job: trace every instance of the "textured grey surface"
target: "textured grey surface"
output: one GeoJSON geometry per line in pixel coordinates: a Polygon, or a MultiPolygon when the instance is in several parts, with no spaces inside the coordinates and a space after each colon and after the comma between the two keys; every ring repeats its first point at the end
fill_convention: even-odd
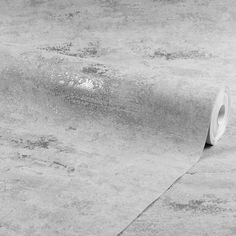
{"type": "MultiPolygon", "coordinates": [[[[1,67],[1,217],[0,234],[5,235],[115,235],[121,231],[154,200],[197,161],[205,141],[212,101],[216,93],[215,88],[225,83],[231,87],[234,105],[235,97],[235,40],[234,21],[235,3],[230,1],[144,1],[29,1],[1,1],[0,17],[1,67]]],[[[128,235],[221,235],[234,234],[235,214],[234,150],[235,146],[235,114],[233,105],[231,122],[226,136],[216,148],[206,150],[203,159],[193,169],[151,206],[123,232],[128,235]]]]}

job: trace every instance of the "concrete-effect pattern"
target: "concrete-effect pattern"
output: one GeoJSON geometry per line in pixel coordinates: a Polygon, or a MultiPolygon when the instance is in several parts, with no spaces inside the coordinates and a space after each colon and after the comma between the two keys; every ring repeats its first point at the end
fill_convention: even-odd
{"type": "MultiPolygon", "coordinates": [[[[1,69],[1,171],[0,194],[1,198],[0,235],[113,235],[122,231],[121,235],[235,235],[236,216],[235,147],[236,128],[235,123],[236,68],[235,23],[236,3],[232,0],[221,1],[215,0],[199,1],[130,0],[126,1],[104,0],[71,1],[53,0],[17,0],[9,1],[1,1],[0,15],[1,69]],[[150,155],[156,155],[169,151],[173,136],[178,148],[194,154],[192,160],[180,155],[176,165],[168,169],[173,175],[168,185],[187,170],[197,159],[200,149],[192,150],[192,139],[172,135],[169,146],[153,148],[155,141],[155,120],[146,120],[148,112],[153,111],[149,106],[153,100],[156,91],[163,91],[159,105],[166,101],[164,85],[169,80],[167,92],[176,87],[176,81],[184,81],[170,99],[185,91],[188,98],[188,83],[196,87],[194,98],[204,97],[207,93],[198,94],[197,84],[215,85],[228,84],[232,93],[232,111],[230,123],[225,136],[216,147],[206,149],[201,160],[155,202],[150,206],[146,203],[149,194],[153,194],[153,200],[167,188],[159,192],[157,179],[154,174],[157,170],[157,163],[153,163],[151,170],[148,162],[136,170],[131,159],[130,167],[124,170],[137,175],[143,171],[152,183],[133,179],[128,190],[122,184],[127,181],[128,175],[111,188],[104,185],[104,196],[98,195],[100,190],[94,184],[114,183],[110,173],[114,170],[106,170],[106,164],[113,162],[115,167],[119,161],[116,156],[120,149],[138,148],[136,154],[148,150],[150,155]],[[130,205],[116,220],[110,232],[104,230],[113,216],[106,214],[107,206],[113,201],[110,197],[126,191],[130,205]],[[142,191],[136,193],[136,198],[129,198],[140,186],[144,186],[146,193],[138,199],[142,191]],[[96,172],[98,165],[108,173],[102,180],[96,172]],[[161,84],[156,90],[149,84],[155,84],[156,78],[160,78],[161,84]],[[137,202],[141,203],[139,213],[146,209],[136,220],[137,202]],[[143,137],[137,137],[137,126],[143,131],[143,137]],[[123,220],[127,223],[120,228],[116,228],[123,220]],[[101,149],[101,143],[106,143],[107,150],[101,149]],[[88,143],[93,146],[94,150],[89,151],[88,143]],[[89,225],[93,215],[95,224],[89,225]],[[95,219],[99,215],[103,215],[104,219],[95,219]],[[114,109],[107,109],[111,103],[114,109]],[[182,146],[183,140],[189,143],[182,146]],[[178,165],[187,161],[185,166],[178,165]],[[146,107],[143,112],[139,107],[146,107]],[[123,105],[127,98],[129,103],[123,105]],[[111,130],[113,124],[117,125],[111,130]]],[[[204,143],[203,127],[195,127],[194,131],[198,141],[204,143]]],[[[207,119],[207,112],[202,114],[193,109],[189,114],[207,119]]],[[[169,160],[164,158],[161,165],[171,167],[172,155],[169,160]]],[[[179,111],[180,107],[169,107],[169,113],[179,111]]],[[[202,109],[205,105],[200,103],[196,108],[202,109]]],[[[178,127],[185,130],[185,124],[178,127]]],[[[119,203],[114,209],[120,208],[119,203]]]]}

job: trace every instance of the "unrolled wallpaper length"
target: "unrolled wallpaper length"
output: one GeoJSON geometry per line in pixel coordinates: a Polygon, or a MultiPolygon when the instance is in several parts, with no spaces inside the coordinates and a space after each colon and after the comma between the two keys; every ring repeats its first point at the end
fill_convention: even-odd
{"type": "Polygon", "coordinates": [[[157,69],[151,69],[145,63],[136,67],[128,63],[117,63],[117,57],[99,60],[56,54],[29,44],[12,43],[5,41],[1,44],[0,62],[0,134],[1,178],[5,190],[0,192],[0,205],[9,222],[13,222],[18,226],[14,229],[10,227],[2,228],[4,235],[10,235],[14,231],[20,235],[28,232],[28,235],[117,235],[148,206],[162,194],[193,165],[198,161],[207,139],[213,144],[218,127],[224,120],[228,113],[223,97],[227,96],[228,92],[225,88],[201,76],[182,76],[177,73],[159,73],[157,69]],[[214,124],[209,137],[208,132],[213,122],[219,122],[214,124]]]}

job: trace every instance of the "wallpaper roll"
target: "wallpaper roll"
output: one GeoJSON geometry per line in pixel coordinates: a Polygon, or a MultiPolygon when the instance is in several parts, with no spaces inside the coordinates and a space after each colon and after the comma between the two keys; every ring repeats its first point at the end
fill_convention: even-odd
{"type": "Polygon", "coordinates": [[[131,73],[124,67],[108,63],[103,65],[83,60],[73,61],[65,57],[63,60],[47,52],[31,51],[27,53],[18,52],[18,48],[11,47],[1,48],[0,83],[0,107],[1,121],[0,130],[1,177],[7,181],[8,187],[0,193],[1,210],[6,215],[13,208],[15,214],[8,214],[8,220],[18,225],[17,232],[23,235],[29,228],[41,235],[54,235],[57,231],[66,235],[116,235],[122,230],[147,207],[162,194],[199,159],[206,142],[214,145],[223,134],[227,123],[230,106],[230,97],[227,89],[200,77],[197,81],[196,78],[176,76],[171,77],[152,74],[145,68],[140,67],[139,73],[131,73]]]}

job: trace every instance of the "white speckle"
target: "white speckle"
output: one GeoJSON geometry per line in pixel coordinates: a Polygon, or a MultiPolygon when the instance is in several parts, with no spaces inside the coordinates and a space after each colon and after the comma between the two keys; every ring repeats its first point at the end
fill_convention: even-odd
{"type": "Polygon", "coordinates": [[[81,83],[79,87],[82,88],[90,90],[94,89],[94,86],[92,81],[87,79],[86,80],[86,81],[82,83],[81,83]]]}
{"type": "Polygon", "coordinates": [[[59,84],[63,84],[61,85],[65,84],[65,81],[61,80],[60,79],[59,84]]]}
{"type": "Polygon", "coordinates": [[[68,84],[69,87],[72,87],[74,85],[74,81],[70,81],[68,84]]]}

